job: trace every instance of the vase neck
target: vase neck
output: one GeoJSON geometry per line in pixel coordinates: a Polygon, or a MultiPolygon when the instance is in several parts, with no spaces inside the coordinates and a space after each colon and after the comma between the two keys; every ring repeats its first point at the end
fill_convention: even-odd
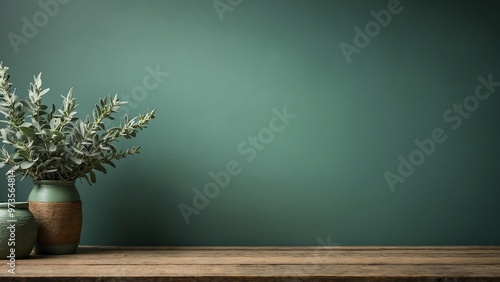
{"type": "Polygon", "coordinates": [[[77,190],[75,185],[75,181],[48,180],[35,180],[33,188],[28,198],[29,201],[48,202],[69,202],[80,201],[80,196],[77,190]]]}

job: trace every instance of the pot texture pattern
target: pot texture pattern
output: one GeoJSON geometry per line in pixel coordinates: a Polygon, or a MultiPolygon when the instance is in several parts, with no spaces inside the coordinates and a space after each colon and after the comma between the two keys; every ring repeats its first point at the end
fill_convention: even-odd
{"type": "Polygon", "coordinates": [[[35,184],[29,196],[30,209],[38,222],[38,238],[35,247],[35,252],[39,254],[53,254],[55,255],[76,253],[77,248],[79,243],[82,225],[82,205],[79,194],[73,181],[43,180],[34,181],[35,184]]]}

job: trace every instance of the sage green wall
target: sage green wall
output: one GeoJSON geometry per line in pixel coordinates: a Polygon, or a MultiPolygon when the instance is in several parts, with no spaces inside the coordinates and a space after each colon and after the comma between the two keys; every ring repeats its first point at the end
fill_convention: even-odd
{"type": "MultiPolygon", "coordinates": [[[[500,244],[500,147],[500,87],[494,82],[479,88],[479,99],[473,95],[482,78],[500,82],[499,1],[387,1],[233,0],[177,1],[32,1],[0,1],[0,59],[11,68],[12,80],[19,94],[26,95],[32,76],[42,70],[44,86],[52,88],[46,102],[60,104],[60,96],[73,86],[81,116],[90,112],[98,98],[116,93],[132,103],[127,109],[133,115],[156,107],[157,119],[135,139],[119,142],[119,146],[142,145],[142,154],[126,159],[107,175],[98,174],[98,185],[77,184],[85,205],[82,244],[129,245],[484,245],[500,244]],[[227,186],[206,199],[192,192],[215,188],[210,173],[227,169],[235,172],[227,186]],[[434,139],[435,149],[427,142],[429,156],[419,152],[414,140],[434,139]],[[406,161],[411,157],[420,166],[398,170],[401,155],[406,161]],[[285,124],[274,116],[285,109],[292,116],[285,124]],[[188,225],[179,210],[181,203],[186,213],[191,207],[188,225]],[[367,39],[357,33],[356,26],[374,36],[367,39]],[[259,145],[251,145],[248,137],[260,135],[259,145]],[[386,23],[375,25],[372,10],[386,23]],[[162,74],[150,80],[150,71],[158,68],[162,74]],[[395,187],[391,190],[385,175],[389,172],[395,187]],[[462,114],[456,107],[466,102],[462,114]],[[386,15],[383,9],[391,12],[390,23],[386,15]],[[148,89],[141,93],[144,80],[148,89]]],[[[25,200],[32,183],[18,179],[18,200],[25,200]]],[[[0,197],[5,202],[6,188],[0,197]]]]}

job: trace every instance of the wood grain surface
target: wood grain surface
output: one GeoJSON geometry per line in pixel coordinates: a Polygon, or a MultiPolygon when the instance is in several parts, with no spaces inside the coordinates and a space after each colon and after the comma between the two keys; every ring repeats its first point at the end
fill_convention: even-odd
{"type": "Polygon", "coordinates": [[[33,255],[28,259],[16,261],[16,275],[7,272],[8,266],[4,264],[4,270],[0,272],[0,281],[454,281],[500,281],[500,247],[305,247],[115,247],[81,246],[76,255],[52,256],[33,255]]]}

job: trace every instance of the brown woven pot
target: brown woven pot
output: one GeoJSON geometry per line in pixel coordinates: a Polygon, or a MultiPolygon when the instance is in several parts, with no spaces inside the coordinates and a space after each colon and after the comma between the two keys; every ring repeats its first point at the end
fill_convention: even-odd
{"type": "Polygon", "coordinates": [[[82,205],[80,198],[73,181],[38,180],[35,184],[29,196],[29,207],[38,222],[38,238],[35,247],[35,252],[39,254],[71,254],[76,252],[80,239],[82,224],[82,205]]]}

